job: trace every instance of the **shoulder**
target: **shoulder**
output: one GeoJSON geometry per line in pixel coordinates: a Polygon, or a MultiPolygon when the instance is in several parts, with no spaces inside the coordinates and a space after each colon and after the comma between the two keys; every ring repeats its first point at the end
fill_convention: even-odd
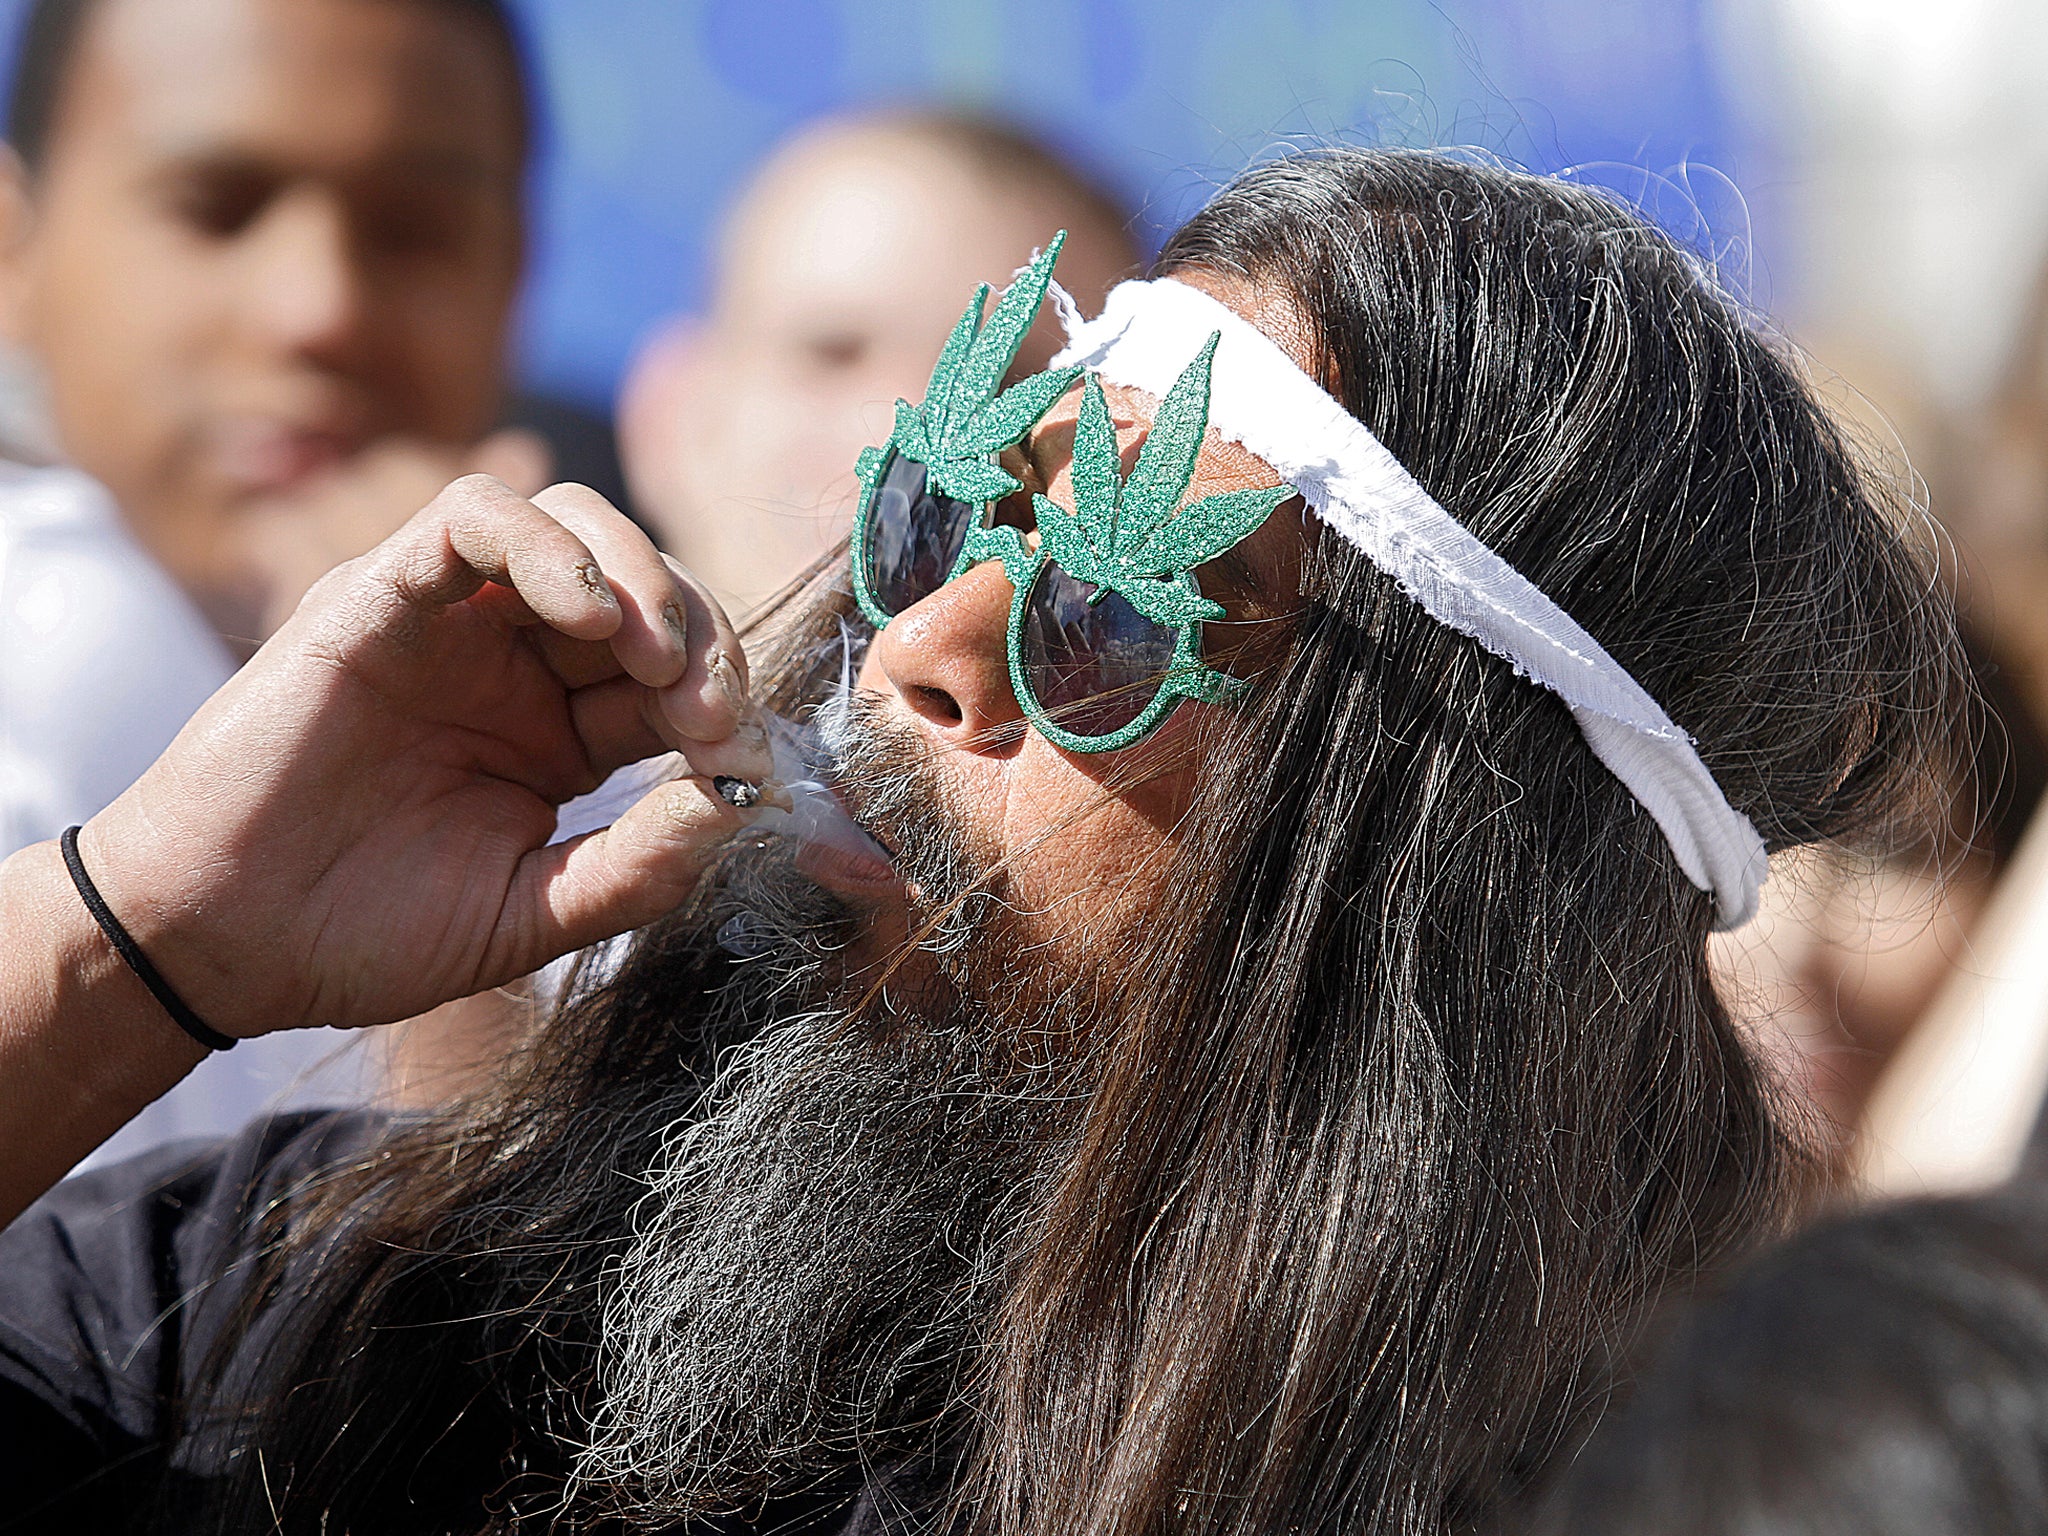
{"type": "Polygon", "coordinates": [[[6,1528],[108,1530],[127,1527],[137,1511],[156,1500],[182,1431],[174,1416],[198,1373],[213,1368],[220,1329],[252,1306],[265,1212],[278,1208],[281,1193],[362,1150],[380,1129],[375,1116],[331,1114],[275,1118],[225,1142],[179,1144],[64,1182],[0,1235],[0,1471],[8,1499],[0,1521],[6,1528]]]}
{"type": "Polygon", "coordinates": [[[284,1194],[364,1150],[383,1129],[383,1119],[370,1113],[324,1113],[275,1117],[223,1142],[176,1144],[64,1181],[0,1234],[0,1373],[0,1379],[78,1426],[107,1449],[148,1444],[163,1431],[167,1399],[204,1344],[243,1303],[265,1240],[263,1213],[278,1208],[284,1194]]]}

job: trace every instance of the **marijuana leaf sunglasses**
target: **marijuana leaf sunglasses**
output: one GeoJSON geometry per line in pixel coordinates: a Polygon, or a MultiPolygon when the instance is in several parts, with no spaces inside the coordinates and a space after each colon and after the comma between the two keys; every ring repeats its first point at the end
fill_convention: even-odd
{"type": "Polygon", "coordinates": [[[1053,368],[998,391],[1047,292],[1064,232],[1015,281],[983,323],[988,286],[979,288],[941,352],[922,405],[899,401],[888,445],[864,450],[856,467],[863,489],[849,549],[856,602],[876,629],[980,563],[999,560],[1014,591],[1007,626],[1008,669],[1019,707],[1032,726],[1058,747],[1085,753],[1133,746],[1160,726],[1184,698],[1219,703],[1239,698],[1248,685],[1201,661],[1202,625],[1225,616],[1222,606],[1202,596],[1192,571],[1254,533],[1295,491],[1290,485],[1226,492],[1182,505],[1206,429],[1214,335],[1168,391],[1130,475],[1125,477],[1101,382],[1077,368],[1053,368]],[[1084,378],[1071,470],[1075,506],[1069,510],[1040,493],[1031,498],[1040,539],[1033,549],[1018,528],[993,522],[995,504],[1023,489],[995,457],[1021,440],[1078,378],[1084,378]]]}

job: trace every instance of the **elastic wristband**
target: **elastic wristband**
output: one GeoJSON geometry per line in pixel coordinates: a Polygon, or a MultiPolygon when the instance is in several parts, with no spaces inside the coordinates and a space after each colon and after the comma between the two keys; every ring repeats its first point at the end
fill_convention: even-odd
{"type": "Polygon", "coordinates": [[[129,969],[136,975],[178,1026],[194,1040],[213,1052],[232,1049],[239,1041],[211,1027],[198,1017],[170,986],[117,919],[86,872],[78,848],[79,826],[74,825],[61,834],[60,845],[69,874],[86,908],[129,969]]]}

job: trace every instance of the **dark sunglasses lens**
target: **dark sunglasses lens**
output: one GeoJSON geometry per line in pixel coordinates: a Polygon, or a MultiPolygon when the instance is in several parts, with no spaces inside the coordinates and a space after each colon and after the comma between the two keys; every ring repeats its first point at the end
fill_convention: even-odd
{"type": "Polygon", "coordinates": [[[1152,701],[1172,664],[1178,631],[1152,623],[1113,590],[1091,605],[1088,600],[1097,591],[1048,560],[1041,568],[1028,597],[1021,641],[1027,679],[1041,709],[1065,730],[1082,737],[1106,737],[1135,721],[1152,701]]]}
{"type": "Polygon", "coordinates": [[[943,586],[979,513],[979,505],[950,498],[928,486],[926,467],[891,450],[884,462],[869,508],[865,557],[869,590],[882,611],[894,617],[943,586]]]}

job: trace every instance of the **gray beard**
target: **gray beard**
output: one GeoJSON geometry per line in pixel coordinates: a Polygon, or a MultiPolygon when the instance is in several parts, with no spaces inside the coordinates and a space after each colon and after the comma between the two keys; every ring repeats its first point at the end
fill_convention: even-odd
{"type": "Polygon", "coordinates": [[[600,1401],[578,1471],[584,1481],[615,1490],[637,1515],[671,1521],[734,1509],[862,1463],[884,1462],[929,1446],[961,1401],[1005,1266],[1004,1234],[1020,1229],[1031,1212],[1044,1114],[1028,1095],[991,1080],[962,1036],[924,1035],[879,1047],[833,1016],[808,1016],[777,1024],[735,1053],[704,1116],[674,1132],[606,1308],[600,1401]]]}
{"type": "MultiPolygon", "coordinates": [[[[994,1018],[963,989],[903,1004],[882,1020],[821,1003],[833,965],[818,895],[770,849],[729,880],[749,958],[725,1004],[764,1020],[726,1060],[703,1098],[669,1127],[629,1244],[609,1278],[595,1408],[578,1458],[577,1481],[600,1502],[647,1522],[674,1522],[744,1508],[847,1470],[916,1453],[951,1433],[995,1308],[1012,1245],[1030,1226],[1061,1100],[1043,1065],[1027,1067],[1007,1048],[1022,1020],[994,1018]]],[[[880,744],[866,747],[862,781],[878,790],[895,846],[945,847],[916,876],[928,910],[950,908],[926,942],[968,972],[1007,948],[968,926],[993,923],[999,908],[971,899],[972,872],[940,828],[916,763],[880,744]]]]}

